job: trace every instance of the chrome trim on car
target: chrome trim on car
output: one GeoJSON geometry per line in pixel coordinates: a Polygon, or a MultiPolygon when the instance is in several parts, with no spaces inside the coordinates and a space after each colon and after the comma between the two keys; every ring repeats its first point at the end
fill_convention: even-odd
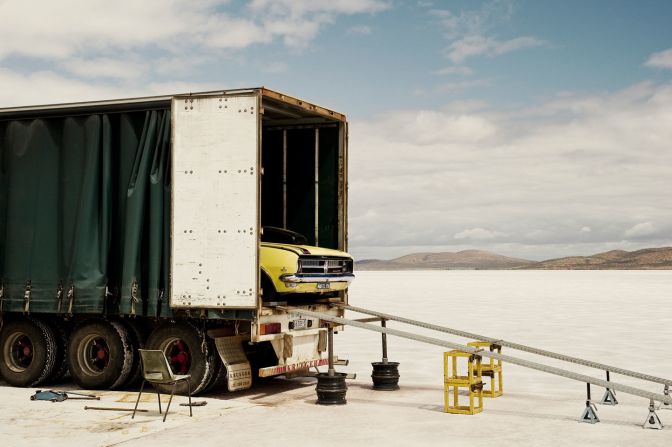
{"type": "Polygon", "coordinates": [[[347,282],[349,283],[354,279],[355,275],[350,273],[346,273],[338,275],[326,274],[285,274],[280,276],[280,280],[284,282],[295,283],[314,283],[337,282],[347,282]]]}

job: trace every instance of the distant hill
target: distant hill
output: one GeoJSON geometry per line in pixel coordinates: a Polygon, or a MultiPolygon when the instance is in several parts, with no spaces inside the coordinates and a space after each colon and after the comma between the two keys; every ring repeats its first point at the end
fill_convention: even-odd
{"type": "Polygon", "coordinates": [[[577,256],[554,259],[538,262],[519,267],[525,269],[557,269],[566,270],[621,269],[672,269],[672,247],[644,249],[630,252],[621,250],[614,250],[589,256],[577,256]]]}
{"type": "Polygon", "coordinates": [[[356,262],[355,270],[399,270],[452,269],[510,269],[523,266],[535,262],[529,260],[513,258],[496,254],[491,252],[479,250],[465,250],[460,252],[424,253],[414,253],[390,260],[364,260],[356,262]]]}
{"type": "Polygon", "coordinates": [[[672,269],[672,247],[644,249],[630,252],[621,250],[614,250],[589,256],[576,256],[547,260],[538,262],[499,255],[491,252],[479,250],[466,250],[457,252],[423,253],[414,253],[390,260],[364,260],[355,262],[355,269],[360,271],[373,270],[445,270],[474,269],[478,270],[523,269],[570,270],[627,269],[672,269]]]}

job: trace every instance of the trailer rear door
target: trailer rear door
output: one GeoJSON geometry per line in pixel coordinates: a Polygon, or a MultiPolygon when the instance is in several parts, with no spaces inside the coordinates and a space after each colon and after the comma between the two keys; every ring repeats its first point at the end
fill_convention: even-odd
{"type": "Polygon", "coordinates": [[[179,308],[255,308],[258,294],[259,168],[259,133],[258,96],[252,92],[232,95],[214,96],[181,96],[173,98],[172,105],[172,207],[171,306],[179,308]]]}

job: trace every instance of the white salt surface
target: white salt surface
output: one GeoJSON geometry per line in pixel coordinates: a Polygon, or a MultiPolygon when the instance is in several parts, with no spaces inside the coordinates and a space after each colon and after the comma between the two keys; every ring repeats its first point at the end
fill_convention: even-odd
{"type": "MultiPolygon", "coordinates": [[[[442,349],[389,336],[389,360],[400,362],[401,391],[377,392],[370,390],[371,361],[380,361],[380,334],[349,328],[336,336],[336,354],[351,361],[339,371],[358,373],[357,380],[348,381],[347,405],[338,407],[316,406],[313,379],[272,380],[243,393],[207,395],[208,406],[194,408],[194,418],[189,419],[186,407],[174,406],[164,425],[156,410],[155,395],[149,395],[141,407],[151,410],[131,420],[127,413],[83,411],[84,405],[129,406],[136,393],[104,392],[102,401],[31,402],[27,399],[33,390],[0,387],[0,446],[116,445],[135,446],[174,445],[224,446],[343,445],[566,446],[672,446],[672,410],[659,410],[665,430],[645,430],[640,427],[647,414],[648,401],[618,392],[619,406],[597,406],[601,422],[593,425],[576,422],[584,407],[585,384],[512,365],[504,365],[505,396],[485,400],[485,412],[472,416],[443,413],[442,349]]],[[[672,336],[672,271],[549,271],[421,271],[417,272],[360,272],[351,288],[350,302],[354,305],[514,341],[672,379],[670,347],[672,336]]],[[[601,371],[538,357],[504,348],[504,353],[539,361],[601,378],[601,371]]],[[[662,386],[612,374],[612,380],[661,393],[662,386]]],[[[459,343],[468,340],[421,330],[425,334],[459,343]]],[[[593,386],[593,398],[598,401],[604,390],[593,386]]],[[[390,323],[390,327],[407,330],[408,326],[390,323]]],[[[363,316],[350,313],[350,319],[363,316]]]]}

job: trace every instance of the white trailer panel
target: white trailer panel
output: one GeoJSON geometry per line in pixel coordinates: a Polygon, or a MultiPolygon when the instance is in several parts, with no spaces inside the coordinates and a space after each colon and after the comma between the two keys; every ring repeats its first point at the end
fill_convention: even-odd
{"type": "Polygon", "coordinates": [[[258,293],[258,230],[259,226],[258,195],[259,180],[258,155],[258,96],[247,94],[211,97],[175,97],[172,102],[172,183],[173,187],[172,202],[171,307],[194,308],[255,307],[258,293]]]}

